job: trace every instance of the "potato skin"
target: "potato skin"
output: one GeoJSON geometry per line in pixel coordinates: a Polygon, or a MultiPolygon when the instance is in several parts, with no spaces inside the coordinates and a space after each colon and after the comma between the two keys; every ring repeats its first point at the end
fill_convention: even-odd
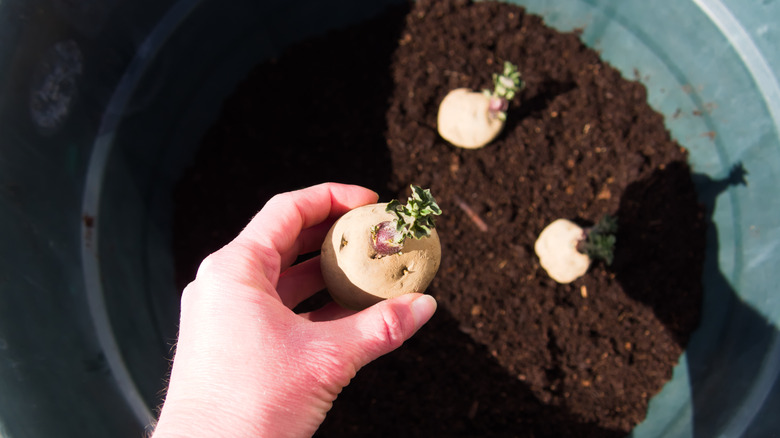
{"type": "Polygon", "coordinates": [[[481,93],[464,88],[459,88],[449,92],[440,104],[437,119],[437,128],[440,136],[455,146],[468,149],[476,149],[481,148],[493,141],[503,128],[504,121],[489,116],[489,108],[490,98],[481,93]]]}
{"type": "Polygon", "coordinates": [[[557,219],[544,228],[535,243],[535,251],[540,260],[540,264],[555,281],[561,284],[568,284],[585,274],[589,268],[591,263],[590,257],[577,251],[576,247],[577,243],[583,236],[583,229],[573,222],[566,219],[557,219]]]}
{"type": "Polygon", "coordinates": [[[328,233],[322,246],[321,257],[321,269],[327,289],[335,301],[344,307],[356,310],[361,310],[382,300],[414,292],[424,292],[434,277],[440,265],[441,257],[441,245],[435,229],[429,237],[417,240],[409,237],[404,243],[403,250],[399,253],[375,259],[375,253],[371,241],[371,228],[384,221],[394,219],[394,215],[385,211],[386,203],[362,206],[350,211],[336,221],[328,233]]]}

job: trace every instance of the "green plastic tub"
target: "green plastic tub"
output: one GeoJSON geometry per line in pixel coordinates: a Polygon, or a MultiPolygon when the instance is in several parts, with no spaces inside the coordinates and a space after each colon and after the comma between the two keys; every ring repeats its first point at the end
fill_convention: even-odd
{"type": "MultiPolygon", "coordinates": [[[[178,307],[171,254],[171,191],[223,100],[254,64],[278,53],[295,41],[377,15],[392,1],[289,1],[0,0],[0,331],[0,437],[87,436],[138,437],[153,419],[176,330],[178,307]]],[[[649,104],[665,115],[670,133],[689,150],[700,198],[712,214],[707,239],[703,320],[669,382],[651,401],[647,417],[631,434],[636,437],[766,437],[780,434],[778,374],[780,367],[780,198],[776,192],[780,179],[780,2],[725,0],[517,0],[559,30],[582,29],[582,40],[633,80],[637,74],[648,89],[649,104]],[[747,185],[729,180],[733,168],[745,169],[747,185]]]]}

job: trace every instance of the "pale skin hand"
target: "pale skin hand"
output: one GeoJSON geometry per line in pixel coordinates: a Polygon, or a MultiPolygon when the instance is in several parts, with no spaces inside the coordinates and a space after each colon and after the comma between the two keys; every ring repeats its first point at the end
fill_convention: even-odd
{"type": "Polygon", "coordinates": [[[297,315],[290,309],[324,287],[317,258],[292,266],[298,255],[317,250],[329,228],[336,218],[355,207],[376,202],[377,194],[361,187],[335,184],[325,184],[273,197],[233,241],[204,260],[194,281],[186,287],[182,297],[180,331],[168,391],[154,437],[310,437],[323,421],[335,398],[362,366],[398,347],[430,319],[436,308],[436,301],[428,295],[411,294],[378,303],[360,312],[348,311],[333,303],[307,314],[297,315]]]}

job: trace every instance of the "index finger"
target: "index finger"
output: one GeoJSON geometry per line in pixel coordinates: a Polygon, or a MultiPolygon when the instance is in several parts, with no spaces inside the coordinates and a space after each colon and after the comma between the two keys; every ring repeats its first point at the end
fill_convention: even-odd
{"type": "MultiPolygon", "coordinates": [[[[268,249],[274,255],[278,255],[277,266],[271,267],[270,278],[277,279],[282,266],[292,262],[298,255],[299,236],[303,230],[314,226],[328,219],[337,217],[356,207],[376,202],[379,197],[376,193],[361,186],[332,183],[325,183],[300,190],[279,194],[270,199],[260,211],[236,238],[244,248],[255,248],[258,244],[262,249],[262,255],[268,255],[268,249]]],[[[246,254],[251,257],[259,254],[246,254]]]]}

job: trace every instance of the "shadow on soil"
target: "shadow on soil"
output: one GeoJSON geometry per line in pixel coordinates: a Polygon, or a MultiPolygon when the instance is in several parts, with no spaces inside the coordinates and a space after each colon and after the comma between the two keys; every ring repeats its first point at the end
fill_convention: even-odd
{"type": "Polygon", "coordinates": [[[703,209],[696,195],[688,165],[682,162],[672,162],[662,169],[654,171],[648,178],[631,183],[623,193],[618,212],[618,231],[614,262],[610,268],[616,275],[624,290],[631,298],[652,308],[656,316],[671,333],[678,345],[685,348],[693,331],[699,325],[702,299],[702,268],[705,250],[705,224],[703,209]]]}
{"type": "Polygon", "coordinates": [[[459,322],[444,308],[440,307],[433,319],[398,351],[385,356],[363,368],[339,397],[316,436],[326,437],[367,436],[389,437],[394,436],[423,437],[446,436],[599,437],[620,437],[619,433],[583,423],[569,415],[565,409],[544,404],[533,395],[526,385],[507,373],[491,356],[485,347],[476,343],[459,329],[459,322]]]}
{"type": "Polygon", "coordinates": [[[305,40],[291,47],[278,57],[257,66],[225,102],[220,117],[205,135],[195,160],[197,164],[186,171],[175,192],[177,224],[183,225],[174,229],[173,245],[177,258],[178,289],[182,290],[194,277],[201,260],[236,236],[269,198],[276,194],[329,181],[362,185],[373,189],[386,199],[393,196],[386,187],[390,177],[390,159],[384,135],[387,129],[384,110],[392,93],[392,78],[387,67],[397,43],[404,10],[395,8],[396,20],[369,20],[366,25],[305,40]]]}

